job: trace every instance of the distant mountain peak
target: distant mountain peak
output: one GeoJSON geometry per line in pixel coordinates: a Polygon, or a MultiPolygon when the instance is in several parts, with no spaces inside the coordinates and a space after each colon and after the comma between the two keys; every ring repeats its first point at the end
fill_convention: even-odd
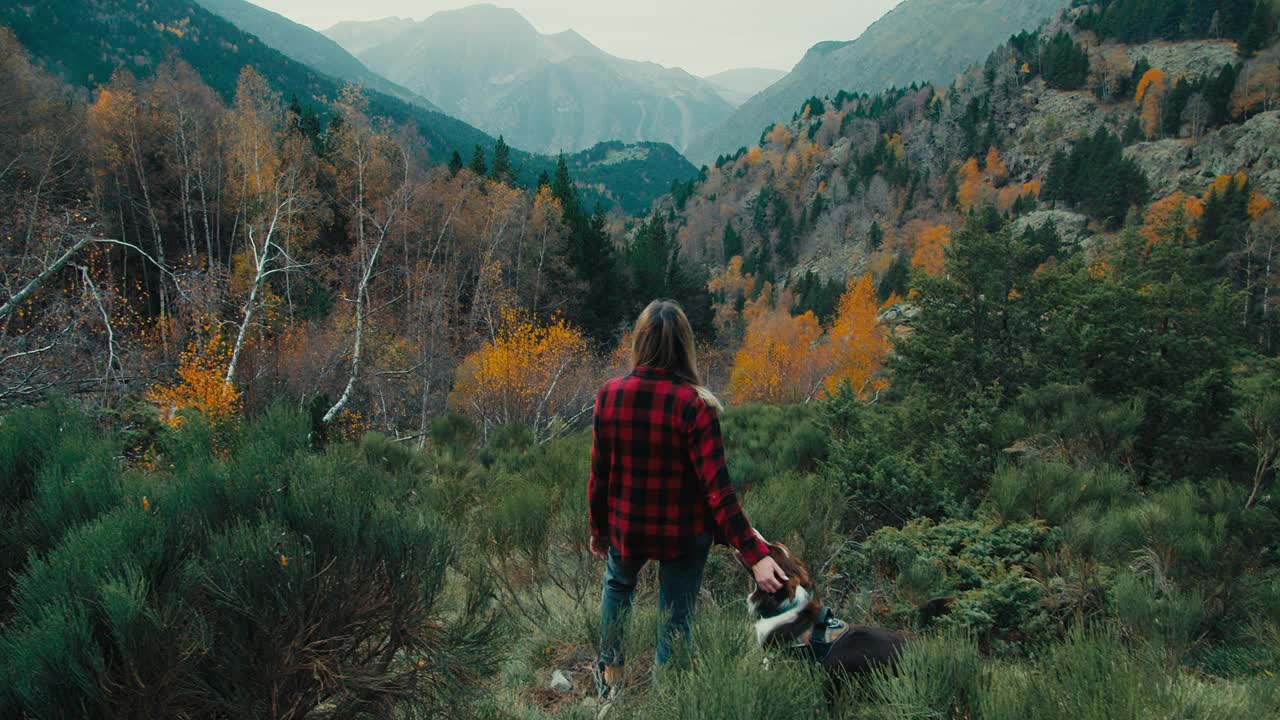
{"type": "Polygon", "coordinates": [[[364,27],[351,23],[325,31],[338,43],[361,43],[357,57],[376,72],[439,104],[445,110],[495,135],[502,134],[515,145],[542,152],[579,151],[606,140],[666,142],[681,150],[699,133],[728,116],[734,107],[720,88],[681,69],[609,55],[573,29],[544,35],[516,10],[487,3],[437,13],[404,29],[395,24],[364,27]]]}
{"type": "Polygon", "coordinates": [[[872,92],[916,82],[947,82],[971,63],[979,61],[1003,41],[1022,30],[1036,27],[1068,4],[1068,0],[903,0],[853,40],[820,42],[813,45],[790,73],[746,101],[718,127],[702,135],[686,150],[695,164],[713,162],[717,156],[753,144],[770,123],[787,119],[811,96],[836,95],[839,91],[872,92]]]}

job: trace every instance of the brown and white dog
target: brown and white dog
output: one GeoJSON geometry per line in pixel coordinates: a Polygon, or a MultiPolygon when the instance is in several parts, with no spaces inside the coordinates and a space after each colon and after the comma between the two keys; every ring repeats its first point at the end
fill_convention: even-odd
{"type": "MultiPolygon", "coordinates": [[[[850,625],[836,619],[815,597],[812,580],[804,564],[784,545],[766,542],[770,555],[786,574],[789,580],[776,593],[768,593],[757,585],[746,600],[753,618],[757,643],[764,649],[795,649],[819,662],[834,678],[863,675],[878,667],[892,667],[907,642],[906,636],[890,629],[872,626],[850,625]]],[[[738,555],[739,560],[745,566],[746,562],[738,555]]]]}

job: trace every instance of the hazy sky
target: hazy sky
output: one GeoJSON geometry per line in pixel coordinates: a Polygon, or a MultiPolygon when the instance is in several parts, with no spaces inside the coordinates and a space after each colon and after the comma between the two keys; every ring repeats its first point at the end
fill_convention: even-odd
{"type": "MultiPolygon", "coordinates": [[[[628,59],[649,60],[705,75],[736,67],[763,67],[789,70],[815,41],[852,39],[900,0],[509,0],[492,3],[516,9],[544,34],[572,28],[605,51],[628,59]]],[[[422,18],[439,11],[478,3],[456,0],[250,0],[303,24],[322,30],[341,20],[368,20],[391,16],[422,18]]]]}

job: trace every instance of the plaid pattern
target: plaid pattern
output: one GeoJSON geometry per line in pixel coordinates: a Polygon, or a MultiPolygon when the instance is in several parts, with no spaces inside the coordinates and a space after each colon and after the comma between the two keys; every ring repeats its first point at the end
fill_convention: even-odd
{"type": "Polygon", "coordinates": [[[595,408],[591,471],[588,485],[591,535],[606,539],[624,559],[671,560],[683,554],[698,534],[710,529],[717,542],[729,544],[739,550],[748,563],[754,564],[769,553],[754,531],[740,505],[727,471],[717,413],[692,387],[662,369],[641,366],[627,376],[608,381],[600,391],[595,408]]]}

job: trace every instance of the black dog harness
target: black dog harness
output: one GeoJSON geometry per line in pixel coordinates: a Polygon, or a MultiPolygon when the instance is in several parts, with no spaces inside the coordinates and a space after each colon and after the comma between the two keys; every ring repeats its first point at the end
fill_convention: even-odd
{"type": "Polygon", "coordinates": [[[824,606],[815,619],[814,623],[810,630],[808,641],[799,640],[790,649],[807,658],[819,663],[826,658],[835,642],[842,636],[847,628],[847,623],[835,617],[830,609],[824,606]]]}

